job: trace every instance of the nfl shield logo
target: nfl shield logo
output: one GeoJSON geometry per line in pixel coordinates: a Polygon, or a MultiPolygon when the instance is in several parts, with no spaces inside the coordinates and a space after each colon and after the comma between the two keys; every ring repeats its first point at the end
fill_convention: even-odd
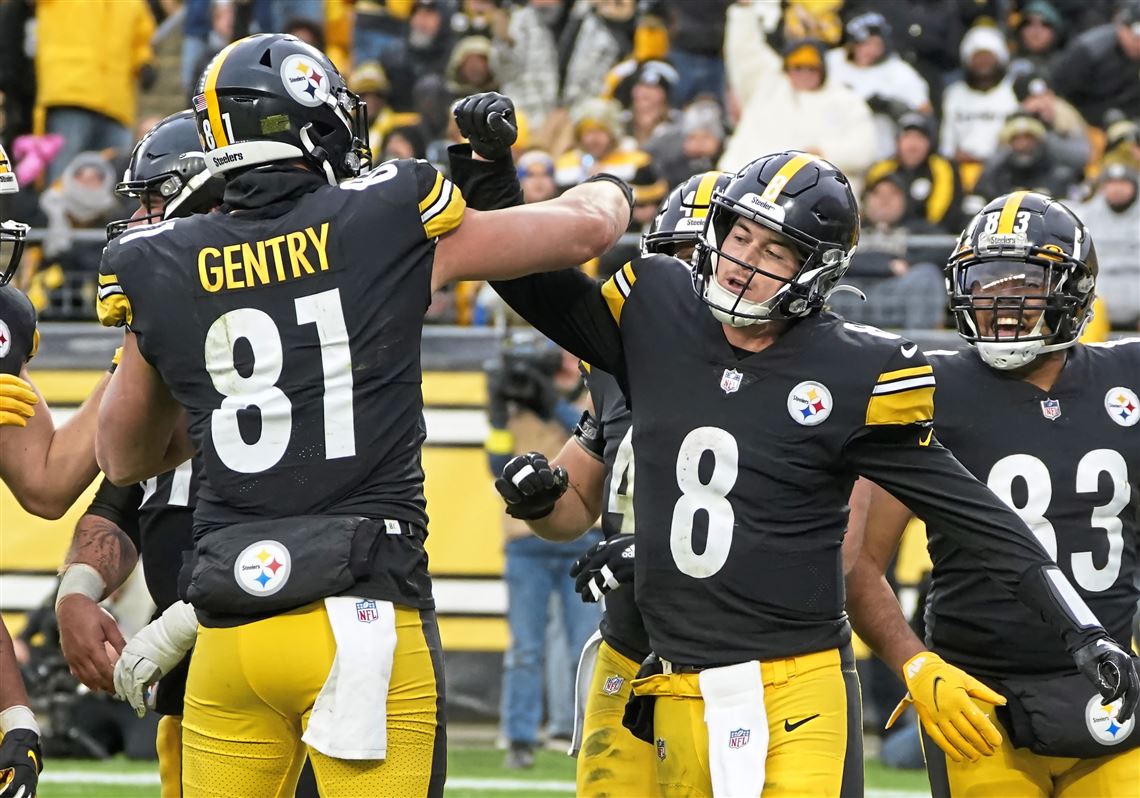
{"type": "Polygon", "coordinates": [[[1050,399],[1040,401],[1042,413],[1045,418],[1050,421],[1055,420],[1061,416],[1061,410],[1059,400],[1050,399]]]}
{"type": "Polygon", "coordinates": [[[729,744],[729,749],[738,749],[743,747],[748,744],[750,737],[750,730],[744,728],[730,731],[729,744]]]}
{"type": "Polygon", "coordinates": [[[742,373],[734,369],[725,369],[720,382],[720,387],[726,394],[730,394],[738,390],[742,381],[742,373]]]}
{"type": "Polygon", "coordinates": [[[358,621],[368,623],[378,620],[379,616],[375,601],[371,600],[364,600],[356,603],[355,605],[358,617],[358,621]]]}
{"type": "Polygon", "coordinates": [[[624,678],[614,675],[606,678],[603,687],[603,692],[607,695],[614,695],[619,692],[624,682],[624,678]]]}
{"type": "Polygon", "coordinates": [[[659,760],[664,761],[666,754],[666,744],[663,738],[656,738],[656,747],[657,755],[659,760]]]}

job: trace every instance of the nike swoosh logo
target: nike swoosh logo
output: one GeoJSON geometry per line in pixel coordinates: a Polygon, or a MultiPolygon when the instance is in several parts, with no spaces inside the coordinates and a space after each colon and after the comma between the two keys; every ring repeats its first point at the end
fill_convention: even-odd
{"type": "Polygon", "coordinates": [[[929,445],[932,439],[933,429],[931,429],[927,434],[925,438],[919,440],[919,445],[924,447],[929,445]]]}
{"type": "Polygon", "coordinates": [[[786,732],[791,732],[810,721],[821,716],[817,713],[793,723],[786,719],[784,723],[784,728],[786,732]]]}
{"type": "Polygon", "coordinates": [[[935,677],[933,684],[933,698],[934,706],[936,711],[940,711],[938,703],[938,692],[939,684],[943,681],[943,677],[935,677]]]}
{"type": "Polygon", "coordinates": [[[917,344],[913,344],[909,346],[905,346],[901,347],[901,352],[904,357],[908,359],[912,357],[917,351],[917,344]]]}

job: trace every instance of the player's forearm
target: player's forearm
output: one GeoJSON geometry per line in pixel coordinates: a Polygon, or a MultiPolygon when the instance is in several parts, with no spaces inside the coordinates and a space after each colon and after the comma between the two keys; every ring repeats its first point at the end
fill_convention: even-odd
{"type": "Polygon", "coordinates": [[[571,484],[565,493],[561,496],[550,514],[542,518],[528,521],[528,525],[537,536],[555,542],[564,542],[576,539],[593,526],[599,515],[596,509],[592,510],[575,485],[571,475],[571,484]]]}
{"type": "Polygon", "coordinates": [[[29,706],[29,698],[22,679],[13,644],[12,639],[5,625],[0,622],[0,712],[14,706],[29,706]]]}
{"type": "Polygon", "coordinates": [[[858,558],[846,577],[846,608],[854,631],[891,669],[900,674],[905,663],[925,647],[906,621],[896,597],[880,568],[866,556],[858,558]]]}
{"type": "Polygon", "coordinates": [[[104,598],[123,584],[134,568],[138,559],[138,552],[127,534],[113,521],[97,515],[86,514],[77,523],[70,548],[63,567],[75,564],[87,565],[94,569],[103,580],[104,587],[98,601],[104,598]]]}

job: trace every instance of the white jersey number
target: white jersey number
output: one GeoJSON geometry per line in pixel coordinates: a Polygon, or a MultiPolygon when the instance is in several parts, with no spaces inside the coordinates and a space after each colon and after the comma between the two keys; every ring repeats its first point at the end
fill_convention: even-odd
{"type": "Polygon", "coordinates": [[[607,511],[612,514],[617,514],[622,516],[618,531],[619,534],[633,533],[635,528],[633,500],[634,480],[634,464],[632,442],[632,425],[627,431],[618,448],[610,477],[609,496],[607,511]]]}
{"type": "Polygon", "coordinates": [[[691,431],[681,443],[676,468],[677,483],[683,493],[674,508],[670,532],[670,547],[675,562],[682,573],[695,578],[707,578],[718,572],[727,560],[731,545],[734,525],[734,511],[727,497],[736,482],[738,471],[738,446],[734,437],[725,430],[714,427],[701,427],[691,431]],[[696,552],[693,539],[696,516],[701,511],[707,516],[707,533],[705,545],[701,554],[696,552]],[[702,482],[698,472],[701,461],[707,451],[713,457],[712,471],[707,482],[702,482]]]}

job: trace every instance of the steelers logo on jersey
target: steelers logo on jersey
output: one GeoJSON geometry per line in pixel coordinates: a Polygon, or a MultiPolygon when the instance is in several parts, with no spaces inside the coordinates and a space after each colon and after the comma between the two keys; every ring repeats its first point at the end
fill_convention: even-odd
{"type": "Polygon", "coordinates": [[[829,390],[821,383],[813,381],[804,381],[795,386],[789,394],[787,400],[787,409],[793,420],[802,425],[811,426],[818,425],[828,418],[834,406],[832,396],[829,390]]]}
{"type": "Polygon", "coordinates": [[[1115,716],[1120,707],[1122,698],[1106,706],[1101,695],[1095,694],[1087,704],[1085,714],[1086,724],[1091,735],[1099,742],[1107,746],[1117,745],[1130,736],[1135,726],[1135,718],[1130,718],[1122,723],[1115,716]]]}
{"type": "Polygon", "coordinates": [[[289,56],[282,61],[280,69],[281,78],[290,95],[298,102],[309,107],[319,106],[328,99],[328,79],[315,59],[302,54],[295,54],[289,56]]]}
{"type": "Polygon", "coordinates": [[[235,580],[244,591],[255,596],[271,596],[283,588],[288,580],[291,572],[291,556],[283,544],[272,540],[262,540],[248,546],[237,557],[234,568],[235,580]]]}
{"type": "Polygon", "coordinates": [[[7,356],[11,348],[11,333],[7,324],[2,320],[0,320],[0,358],[3,358],[7,356]]]}
{"type": "Polygon", "coordinates": [[[1106,394],[1104,402],[1106,411],[1111,419],[1120,426],[1130,427],[1140,422],[1140,400],[1135,391],[1125,387],[1118,386],[1110,389],[1106,394]]]}

